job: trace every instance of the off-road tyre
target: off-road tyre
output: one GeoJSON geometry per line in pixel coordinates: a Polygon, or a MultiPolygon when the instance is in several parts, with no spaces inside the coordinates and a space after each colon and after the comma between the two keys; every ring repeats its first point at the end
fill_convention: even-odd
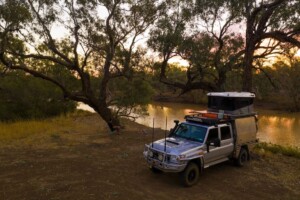
{"type": "Polygon", "coordinates": [[[247,163],[249,156],[247,149],[243,148],[241,148],[238,158],[235,160],[235,164],[240,167],[242,167],[247,163]]]}
{"type": "Polygon", "coordinates": [[[192,162],[190,162],[183,172],[180,173],[180,180],[183,185],[187,187],[190,187],[194,185],[198,182],[200,173],[199,167],[196,163],[192,162]]]}

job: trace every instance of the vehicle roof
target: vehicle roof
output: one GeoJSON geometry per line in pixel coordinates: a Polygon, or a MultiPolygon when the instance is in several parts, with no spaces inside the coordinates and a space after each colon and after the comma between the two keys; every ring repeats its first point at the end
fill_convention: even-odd
{"type": "Polygon", "coordinates": [[[243,97],[254,98],[255,96],[255,94],[250,92],[211,92],[206,94],[208,95],[206,96],[211,96],[226,97],[243,97]]]}

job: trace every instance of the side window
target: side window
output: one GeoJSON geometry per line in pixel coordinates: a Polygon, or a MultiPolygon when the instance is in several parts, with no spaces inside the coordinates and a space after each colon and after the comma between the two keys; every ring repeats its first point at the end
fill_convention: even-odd
{"type": "Polygon", "coordinates": [[[210,129],[209,132],[208,136],[207,141],[213,141],[213,140],[218,138],[218,128],[212,128],[214,129],[210,129]]]}
{"type": "Polygon", "coordinates": [[[221,127],[221,140],[231,139],[229,138],[231,138],[230,127],[228,126],[223,126],[225,127],[221,127]]]}

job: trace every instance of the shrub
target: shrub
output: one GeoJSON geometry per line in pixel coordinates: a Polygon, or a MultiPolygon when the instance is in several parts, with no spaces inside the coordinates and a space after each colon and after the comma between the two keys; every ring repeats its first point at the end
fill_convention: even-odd
{"type": "Polygon", "coordinates": [[[281,154],[286,156],[297,157],[295,158],[300,158],[300,148],[296,147],[287,146],[283,146],[275,144],[268,143],[262,142],[260,143],[259,143],[254,147],[257,149],[264,149],[266,151],[273,152],[271,153],[277,154],[281,154]]]}
{"type": "Polygon", "coordinates": [[[50,83],[33,77],[20,72],[16,73],[15,72],[11,72],[0,78],[0,121],[13,121],[21,119],[43,118],[55,116],[67,113],[76,110],[76,103],[69,101],[65,100],[61,91],[56,87],[50,83]]]}

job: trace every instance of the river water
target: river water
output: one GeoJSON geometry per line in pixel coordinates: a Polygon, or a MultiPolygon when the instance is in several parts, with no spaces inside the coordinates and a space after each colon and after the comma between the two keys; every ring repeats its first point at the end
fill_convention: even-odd
{"type": "MultiPolygon", "coordinates": [[[[281,111],[277,111],[260,109],[255,109],[258,114],[259,122],[258,120],[259,130],[257,136],[259,140],[265,142],[269,142],[286,146],[293,146],[300,147],[300,113],[289,113],[281,111]]],[[[169,130],[171,128],[174,126],[174,120],[177,119],[184,122],[184,116],[190,112],[194,110],[205,110],[205,106],[192,104],[156,102],[148,105],[148,110],[149,116],[141,117],[136,120],[136,122],[144,125],[152,127],[154,118],[154,123],[155,127],[169,130]],[[166,117],[167,119],[167,125],[166,122],[166,117]]],[[[79,107],[80,109],[91,110],[86,105],[80,105],[79,107]]]]}

